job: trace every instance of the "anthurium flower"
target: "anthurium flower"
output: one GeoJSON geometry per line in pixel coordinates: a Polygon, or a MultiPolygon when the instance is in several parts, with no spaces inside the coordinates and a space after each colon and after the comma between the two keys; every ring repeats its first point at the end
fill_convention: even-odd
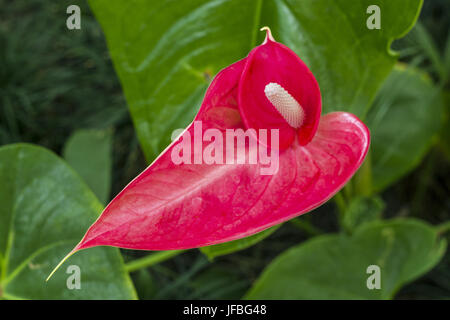
{"type": "Polygon", "coordinates": [[[341,189],[361,165],[369,148],[369,130],[355,115],[343,112],[334,112],[321,117],[321,100],[319,87],[311,71],[293,51],[274,40],[266,27],[267,35],[263,44],[253,49],[248,56],[224,69],[214,78],[207,91],[200,109],[193,122],[156,160],[129,184],[111,201],[72,252],[94,246],[105,245],[134,249],[154,250],[184,249],[210,245],[242,238],[248,236],[312,210],[325,202],[341,189]],[[224,143],[236,140],[241,142],[231,146],[224,143]]]}

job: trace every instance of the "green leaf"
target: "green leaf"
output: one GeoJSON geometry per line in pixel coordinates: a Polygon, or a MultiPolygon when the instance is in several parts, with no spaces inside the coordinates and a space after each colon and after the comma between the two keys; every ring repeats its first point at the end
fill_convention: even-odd
{"type": "Polygon", "coordinates": [[[102,210],[102,206],[91,191],[79,177],[65,162],[44,148],[25,144],[16,144],[0,148],[0,217],[0,297],[11,299],[131,299],[136,297],[133,286],[127,273],[118,249],[106,247],[100,247],[80,252],[71,257],[66,266],[75,265],[80,268],[80,289],[69,289],[66,284],[70,275],[64,272],[62,267],[47,283],[46,278],[62,257],[72,250],[81,238],[86,230],[102,210]]]}
{"type": "Polygon", "coordinates": [[[345,110],[364,117],[376,92],[394,65],[396,58],[389,49],[392,40],[403,36],[415,23],[423,0],[391,1],[387,0],[210,0],[147,1],[143,0],[97,0],[89,2],[104,31],[114,64],[122,84],[140,142],[148,161],[153,159],[169,144],[172,130],[189,125],[201,103],[205,91],[212,77],[221,69],[246,56],[251,49],[262,42],[264,34],[258,30],[265,25],[270,27],[276,40],[289,46],[305,61],[317,78],[322,92],[324,111],[345,110]],[[381,10],[381,30],[369,30],[365,24],[370,15],[365,12],[370,5],[378,5],[381,10]]]}
{"type": "Polygon", "coordinates": [[[377,221],[363,225],[351,236],[341,234],[320,236],[287,250],[274,260],[265,270],[244,298],[251,299],[391,299],[401,286],[417,278],[428,271],[439,262],[446,249],[446,241],[438,238],[437,229],[430,226],[418,220],[410,219],[398,219],[389,221],[377,221]],[[380,267],[381,288],[369,290],[367,285],[368,279],[373,273],[367,273],[367,268],[372,265],[376,265],[380,267]]]}
{"type": "Polygon", "coordinates": [[[443,117],[442,98],[440,90],[432,85],[429,79],[422,73],[413,69],[406,69],[399,67],[394,70],[381,89],[367,118],[367,124],[371,132],[371,140],[372,182],[374,191],[381,191],[413,169],[419,164],[433,142],[440,129],[443,117]]]}
{"type": "Polygon", "coordinates": [[[104,205],[108,202],[110,193],[111,183],[111,177],[112,159],[111,155],[112,143],[112,130],[106,130],[81,129],[72,134],[66,143],[63,152],[63,156],[70,166],[77,171],[98,198],[104,205]]]}
{"type": "Polygon", "coordinates": [[[210,246],[205,247],[201,247],[200,250],[211,260],[218,256],[230,254],[247,248],[261,241],[269,236],[277,230],[281,225],[281,224],[275,226],[253,235],[248,237],[232,241],[210,246]]]}

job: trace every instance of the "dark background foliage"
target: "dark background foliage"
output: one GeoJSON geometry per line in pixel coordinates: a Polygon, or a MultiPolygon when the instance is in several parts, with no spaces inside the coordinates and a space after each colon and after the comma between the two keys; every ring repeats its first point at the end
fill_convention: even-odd
{"type": "MultiPolygon", "coordinates": [[[[122,90],[109,57],[102,31],[85,1],[76,1],[83,13],[82,31],[68,31],[65,24],[65,9],[74,1],[48,1],[40,0],[18,1],[0,0],[0,145],[18,142],[27,142],[42,145],[61,155],[65,142],[74,131],[81,128],[113,129],[112,159],[113,163],[111,195],[115,194],[146,166],[126,105],[122,90]]],[[[193,299],[240,298],[271,260],[287,248],[319,233],[336,231],[338,227],[333,205],[328,204],[318,209],[318,213],[305,216],[310,225],[298,224],[296,220],[285,224],[265,241],[243,251],[217,258],[211,263],[196,249],[155,266],[132,274],[140,298],[193,299]]],[[[450,172],[448,146],[448,93],[446,97],[447,118],[442,137],[433,147],[420,165],[412,172],[381,194],[386,203],[384,216],[389,217],[401,215],[421,218],[435,225],[448,220],[450,216],[450,172]]],[[[441,75],[450,72],[440,69],[433,60],[433,49],[442,55],[448,42],[450,23],[450,2],[446,0],[425,1],[420,18],[420,24],[405,38],[395,43],[395,49],[401,53],[401,60],[419,67],[431,75],[435,83],[449,90],[449,81],[441,75]],[[432,44],[422,35],[431,35],[432,44]]],[[[417,281],[404,287],[396,297],[397,299],[424,298],[450,298],[450,254],[448,253],[438,266],[417,281]]],[[[126,261],[144,254],[127,250],[123,251],[126,261]]]]}

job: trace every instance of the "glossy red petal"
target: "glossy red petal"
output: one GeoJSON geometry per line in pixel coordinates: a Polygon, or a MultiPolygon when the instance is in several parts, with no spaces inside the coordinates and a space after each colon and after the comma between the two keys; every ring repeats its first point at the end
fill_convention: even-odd
{"type": "MultiPolygon", "coordinates": [[[[97,221],[93,224],[75,250],[101,245],[107,245],[133,249],[160,250],[193,248],[238,239],[260,231],[311,210],[320,205],[334,195],[350,178],[362,163],[369,145],[369,133],[365,125],[349,113],[333,113],[322,117],[316,136],[307,146],[301,146],[295,139],[291,147],[280,153],[278,173],[271,175],[261,175],[261,164],[174,164],[170,154],[181,141],[181,137],[164,151],[150,166],[127,186],[105,209],[97,221]]],[[[245,128],[240,116],[237,101],[238,82],[246,61],[241,60],[219,73],[208,90],[201,108],[195,120],[202,121],[202,129],[215,128],[223,132],[229,128],[245,128]]],[[[193,122],[186,131],[193,135],[195,130],[193,122]]],[[[196,151],[192,150],[192,158],[196,157],[196,151]]]]}
{"type": "Polygon", "coordinates": [[[259,129],[264,128],[271,129],[276,128],[280,130],[280,149],[285,149],[290,146],[297,133],[301,145],[305,145],[311,141],[317,129],[321,112],[321,100],[320,89],[314,76],[302,60],[289,48],[272,40],[269,31],[265,42],[251,51],[247,59],[246,65],[242,74],[239,86],[239,107],[242,118],[247,128],[259,129]],[[300,105],[304,113],[304,118],[300,128],[296,129],[291,126],[274,106],[265,94],[266,85],[273,83],[277,84],[286,90],[300,105]]]}

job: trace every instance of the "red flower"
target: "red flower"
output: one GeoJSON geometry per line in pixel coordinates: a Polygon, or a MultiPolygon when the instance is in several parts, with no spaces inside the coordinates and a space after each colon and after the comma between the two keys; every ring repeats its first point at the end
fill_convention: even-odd
{"type": "Polygon", "coordinates": [[[280,129],[280,148],[284,149],[290,147],[294,140],[296,135],[298,135],[300,145],[305,145],[309,143],[316,132],[319,123],[321,110],[321,99],[319,87],[312,73],[300,58],[289,48],[274,41],[268,28],[262,28],[267,31],[266,38],[263,44],[253,49],[247,58],[244,69],[239,82],[239,110],[244,123],[247,128],[280,129]]]}
{"type": "Polygon", "coordinates": [[[268,29],[264,43],[251,51],[248,57],[235,63],[221,71],[212,82],[207,91],[201,107],[192,124],[159,157],[112,200],[73,251],[100,245],[107,245],[133,249],[160,250],[191,248],[215,244],[248,236],[312,210],[328,200],[343,187],[363,162],[369,146],[369,130],[355,115],[343,112],[334,112],[321,117],[321,99],[318,85],[312,73],[294,52],[282,44],[275,42],[268,29]],[[233,141],[227,133],[233,133],[240,139],[247,138],[244,143],[220,148],[221,143],[233,141]],[[256,153],[259,160],[255,163],[251,163],[256,153]],[[265,133],[261,129],[277,129],[265,133]]]}

